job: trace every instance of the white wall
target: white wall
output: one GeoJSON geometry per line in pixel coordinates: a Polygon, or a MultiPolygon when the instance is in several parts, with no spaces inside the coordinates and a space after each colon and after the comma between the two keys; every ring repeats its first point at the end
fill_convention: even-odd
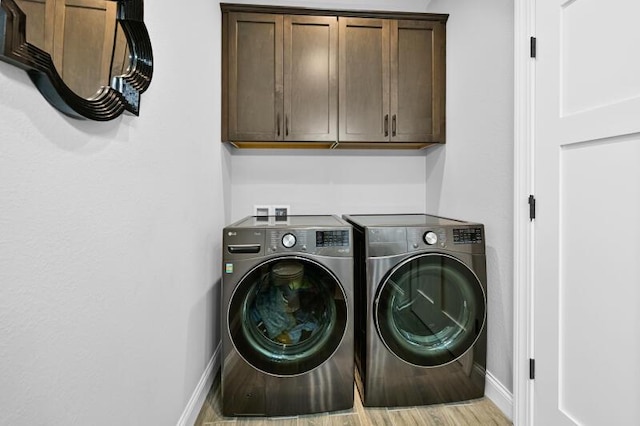
{"type": "Polygon", "coordinates": [[[57,425],[164,425],[177,423],[219,341],[218,322],[221,228],[226,221],[223,183],[228,180],[219,138],[220,30],[219,4],[201,0],[190,0],[188,14],[177,12],[176,4],[168,1],[145,2],[145,18],[154,50],[154,75],[150,89],[142,96],[141,117],[124,116],[108,123],[74,120],[60,114],[45,101],[23,71],[0,61],[0,425],[52,424],[57,425]]]}
{"type": "Polygon", "coordinates": [[[513,301],[513,213],[513,3],[508,0],[495,0],[479,2],[472,0],[459,1],[433,0],[429,11],[451,14],[447,24],[447,145],[428,150],[426,157],[427,179],[426,207],[428,212],[446,216],[482,222],[486,230],[488,280],[488,372],[512,393],[513,301]]]}
{"type": "Polygon", "coordinates": [[[423,212],[426,191],[424,154],[415,153],[322,151],[310,153],[306,151],[267,153],[258,150],[246,151],[236,150],[231,152],[231,217],[236,220],[253,213],[253,205],[289,204],[293,214],[398,213],[423,212]]]}

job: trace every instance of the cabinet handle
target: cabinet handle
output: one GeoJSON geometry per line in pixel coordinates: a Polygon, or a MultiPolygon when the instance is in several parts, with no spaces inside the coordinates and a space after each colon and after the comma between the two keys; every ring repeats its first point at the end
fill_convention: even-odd
{"type": "Polygon", "coordinates": [[[277,120],[276,118],[277,122],[276,124],[277,126],[277,136],[280,136],[280,116],[278,112],[277,114],[277,120]]]}
{"type": "Polygon", "coordinates": [[[392,117],[392,136],[395,137],[396,135],[396,115],[395,113],[392,117]]]}
{"type": "Polygon", "coordinates": [[[384,135],[385,137],[388,136],[388,119],[389,117],[387,113],[384,118],[384,135]]]}
{"type": "Polygon", "coordinates": [[[289,122],[288,115],[285,115],[285,136],[288,136],[289,134],[289,122]]]}

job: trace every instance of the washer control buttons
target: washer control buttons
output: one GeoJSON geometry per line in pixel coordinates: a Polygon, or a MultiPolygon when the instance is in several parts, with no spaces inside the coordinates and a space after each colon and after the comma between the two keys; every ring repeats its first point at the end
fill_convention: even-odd
{"type": "Polygon", "coordinates": [[[423,237],[424,241],[427,245],[432,245],[437,243],[438,239],[438,237],[436,233],[432,231],[429,231],[425,233],[423,237]]]}
{"type": "Polygon", "coordinates": [[[285,248],[290,248],[294,247],[296,243],[296,236],[290,233],[286,233],[282,238],[282,243],[285,248]]]}

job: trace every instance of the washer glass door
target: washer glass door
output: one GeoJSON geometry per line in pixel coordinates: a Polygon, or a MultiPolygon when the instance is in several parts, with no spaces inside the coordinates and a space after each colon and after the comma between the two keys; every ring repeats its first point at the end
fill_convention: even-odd
{"type": "Polygon", "coordinates": [[[231,298],[228,311],[229,332],[234,345],[242,357],[253,366],[264,372],[276,375],[295,375],[307,372],[323,363],[336,351],[346,331],[347,309],[344,292],[338,280],[327,268],[309,259],[291,256],[278,258],[262,263],[242,278],[231,298]]]}
{"type": "Polygon", "coordinates": [[[454,361],[474,345],[484,326],[486,315],[486,299],[483,287],[476,275],[465,264],[446,254],[431,253],[416,256],[408,259],[395,267],[385,278],[380,286],[375,300],[374,311],[376,325],[382,340],[389,350],[404,361],[414,365],[427,367],[438,366],[454,361]]]}

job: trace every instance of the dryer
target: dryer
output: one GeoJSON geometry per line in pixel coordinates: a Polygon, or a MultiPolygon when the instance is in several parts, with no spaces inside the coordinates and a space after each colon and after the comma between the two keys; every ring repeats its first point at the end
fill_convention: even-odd
{"type": "Polygon", "coordinates": [[[354,239],[356,315],[356,346],[357,384],[364,406],[407,406],[454,402],[478,398],[484,395],[486,361],[486,298],[487,290],[484,225],[422,214],[396,215],[343,215],[353,225],[354,239]]]}
{"type": "Polygon", "coordinates": [[[289,216],[285,219],[278,217],[248,217],[225,228],[223,232],[222,322],[222,367],[221,371],[222,411],[225,416],[283,416],[350,409],[353,405],[354,379],[352,227],[338,216],[289,216]]]}

